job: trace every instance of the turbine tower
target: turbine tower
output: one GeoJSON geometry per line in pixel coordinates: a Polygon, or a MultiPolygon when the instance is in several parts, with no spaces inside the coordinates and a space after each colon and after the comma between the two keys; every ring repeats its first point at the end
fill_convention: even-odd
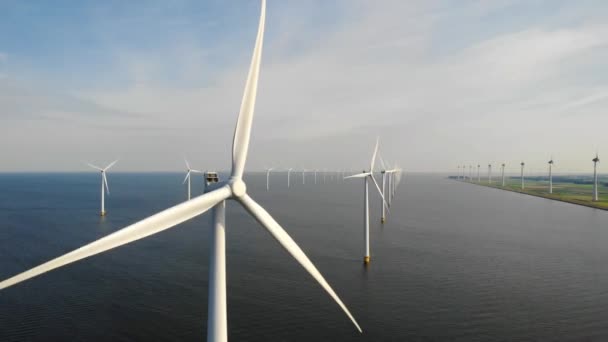
{"type": "Polygon", "coordinates": [[[524,171],[524,169],[525,163],[522,161],[520,165],[521,165],[521,188],[522,190],[525,189],[524,171]]]}
{"type": "Polygon", "coordinates": [[[395,170],[387,170],[386,164],[380,156],[380,160],[382,167],[381,173],[382,175],[382,188],[381,186],[383,196],[381,206],[381,223],[386,223],[386,212],[388,209],[387,207],[390,202],[391,197],[394,189],[391,186],[390,182],[386,182],[391,180],[392,175],[395,170]]]}
{"type": "Polygon", "coordinates": [[[393,190],[394,184],[393,174],[388,174],[387,179],[388,189],[390,189],[388,193],[388,198],[385,198],[388,207],[392,206],[391,205],[391,204],[393,193],[392,188],[393,190]]]}
{"type": "Polygon", "coordinates": [[[552,194],[553,192],[552,172],[552,167],[554,163],[552,156],[548,162],[549,166],[549,193],[552,194]]]}
{"type": "Polygon", "coordinates": [[[287,186],[289,189],[290,185],[290,174],[292,170],[292,168],[290,168],[288,169],[287,178],[287,186]]]}
{"type": "Polygon", "coordinates": [[[191,174],[194,173],[202,173],[202,172],[198,170],[192,169],[191,168],[187,160],[185,158],[184,160],[187,167],[187,173],[182,184],[185,184],[187,180],[188,184],[187,185],[187,197],[189,201],[191,198],[191,174]]]}
{"type": "Polygon", "coordinates": [[[267,185],[266,188],[268,192],[269,190],[269,180],[270,172],[274,169],[272,168],[268,168],[266,174],[267,185]]]}
{"type": "Polygon", "coordinates": [[[228,337],[227,328],[225,241],[225,200],[231,199],[241,204],[324,289],[334,300],[351,320],[358,330],[362,331],[346,307],[314,265],[295,242],[267,211],[247,194],[247,187],[243,179],[243,175],[248,151],[256,96],[264,28],[265,8],[265,0],[262,0],[260,23],[240,111],[236,125],[233,143],[231,176],[227,181],[210,184],[208,191],[204,194],[151,216],[68,253],[1,282],[0,290],[57,268],[132,242],[168,229],[202,214],[214,208],[214,223],[211,234],[209,278],[208,323],[207,342],[226,342],[228,337]]]}
{"type": "Polygon", "coordinates": [[[488,164],[488,183],[491,184],[492,184],[492,172],[491,174],[492,169],[492,165],[490,164],[488,164]]]}
{"type": "Polygon", "coordinates": [[[106,215],[105,206],[105,191],[107,191],[108,196],[109,194],[109,188],[106,176],[106,171],[110,169],[119,160],[115,160],[107,166],[105,168],[101,168],[96,166],[92,164],[86,164],[89,166],[100,171],[101,175],[101,207],[100,216],[104,216],[106,215]]]}
{"type": "Polygon", "coordinates": [[[302,184],[305,185],[305,174],[306,170],[304,168],[302,171],[302,184]]]}
{"type": "Polygon", "coordinates": [[[600,160],[597,153],[594,159],[591,160],[594,162],[594,175],[593,194],[593,201],[599,201],[598,190],[598,184],[597,165],[600,160]]]}
{"type": "Polygon", "coordinates": [[[505,165],[506,167],[505,163],[502,163],[501,168],[502,185],[503,188],[505,185],[505,165]]]}
{"type": "Polygon", "coordinates": [[[478,164],[477,167],[477,180],[479,184],[480,182],[480,164],[478,164]]]}
{"type": "Polygon", "coordinates": [[[469,181],[472,181],[472,165],[469,165],[469,181]]]}
{"type": "MultiPolygon", "coordinates": [[[[383,166],[383,170],[381,171],[382,179],[382,185],[381,189],[383,194],[387,194],[387,187],[386,178],[387,172],[383,166]]],[[[386,219],[385,214],[386,210],[386,206],[384,201],[382,201],[381,208],[381,224],[385,223],[386,219]]]]}
{"type": "Polygon", "coordinates": [[[355,178],[364,178],[364,213],[363,217],[364,219],[364,264],[368,264],[370,261],[369,234],[369,192],[368,187],[369,179],[371,179],[376,187],[384,202],[384,196],[380,188],[373,175],[374,169],[375,160],[378,149],[379,139],[377,139],[375,149],[371,159],[370,168],[369,172],[363,171],[362,173],[346,177],[344,179],[355,178]]]}

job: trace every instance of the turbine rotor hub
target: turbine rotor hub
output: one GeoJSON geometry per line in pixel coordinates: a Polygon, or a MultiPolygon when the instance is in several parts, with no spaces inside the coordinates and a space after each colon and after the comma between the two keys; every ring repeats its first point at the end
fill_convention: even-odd
{"type": "Polygon", "coordinates": [[[233,196],[238,198],[244,196],[246,193],[246,186],[245,182],[241,179],[231,178],[229,182],[229,185],[232,191],[233,196]]]}

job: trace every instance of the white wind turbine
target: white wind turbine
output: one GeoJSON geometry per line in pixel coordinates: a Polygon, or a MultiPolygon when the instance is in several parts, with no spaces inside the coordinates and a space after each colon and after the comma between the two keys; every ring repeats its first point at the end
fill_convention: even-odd
{"type": "Polygon", "coordinates": [[[115,160],[104,168],[101,168],[96,166],[92,164],[87,163],[87,165],[91,167],[100,171],[101,175],[101,207],[100,216],[104,216],[106,215],[105,206],[105,192],[106,190],[109,196],[109,187],[106,176],[106,171],[110,169],[119,160],[115,160]]]}
{"type": "Polygon", "coordinates": [[[548,160],[549,168],[549,193],[552,194],[553,192],[552,172],[552,167],[554,163],[552,155],[549,161],[548,160]]]}
{"type": "Polygon", "coordinates": [[[502,185],[504,188],[505,184],[505,168],[506,164],[504,163],[502,163],[501,166],[502,185]]]}
{"type": "Polygon", "coordinates": [[[393,181],[393,177],[392,173],[388,173],[386,177],[387,177],[387,181],[388,195],[389,196],[385,197],[386,205],[389,208],[392,202],[392,191],[393,181]]]}
{"type": "MultiPolygon", "coordinates": [[[[392,190],[390,187],[390,183],[387,183],[387,178],[390,180],[392,170],[388,170],[381,156],[380,158],[382,168],[381,172],[382,178],[382,184],[381,186],[383,197],[384,198],[390,198],[392,190]],[[388,193],[388,197],[387,196],[388,193]]],[[[381,207],[381,223],[385,223],[386,221],[387,202],[384,200],[382,200],[381,207]]]]}
{"type": "Polygon", "coordinates": [[[524,173],[524,169],[525,163],[522,161],[520,165],[521,165],[521,189],[523,190],[525,187],[524,173]]]}
{"type": "Polygon", "coordinates": [[[197,170],[191,168],[188,161],[185,158],[184,160],[187,167],[187,173],[182,184],[185,184],[187,180],[187,197],[189,201],[191,198],[191,174],[194,173],[202,173],[201,171],[197,170]]]}
{"type": "Polygon", "coordinates": [[[306,169],[302,169],[302,184],[305,185],[305,177],[306,169]]]}
{"type": "Polygon", "coordinates": [[[265,171],[267,171],[266,174],[267,185],[266,187],[268,192],[269,190],[269,179],[270,173],[273,169],[274,168],[269,168],[265,171]]]}
{"type": "Polygon", "coordinates": [[[478,184],[480,181],[480,164],[478,164],[477,167],[477,172],[478,184]]]}
{"type": "Polygon", "coordinates": [[[389,191],[388,195],[388,199],[387,203],[389,208],[392,204],[392,201],[394,197],[397,185],[399,180],[398,178],[400,174],[400,168],[396,165],[398,164],[393,164],[392,168],[389,170],[388,177],[388,182],[390,191],[389,191]]]}
{"type": "Polygon", "coordinates": [[[492,165],[490,164],[488,164],[488,183],[491,184],[492,184],[492,165]]]}
{"type": "Polygon", "coordinates": [[[289,189],[290,185],[290,174],[293,169],[291,168],[289,168],[287,174],[287,186],[289,189]]]}
{"type": "Polygon", "coordinates": [[[597,151],[595,157],[592,161],[594,162],[594,177],[593,192],[593,196],[592,200],[597,202],[598,200],[599,202],[598,189],[598,180],[597,169],[597,165],[600,161],[597,151]]]}
{"type": "Polygon", "coordinates": [[[377,139],[376,145],[371,159],[370,168],[368,172],[364,171],[362,173],[346,177],[344,179],[355,178],[364,178],[364,263],[367,264],[370,262],[369,235],[369,192],[368,187],[369,179],[372,180],[384,202],[384,196],[380,188],[373,175],[374,169],[375,159],[378,151],[379,139],[377,139]]]}
{"type": "Polygon", "coordinates": [[[394,193],[396,189],[396,182],[395,176],[400,172],[398,168],[387,169],[387,167],[382,158],[380,157],[382,168],[381,175],[382,173],[382,198],[381,209],[382,207],[381,216],[381,223],[386,223],[386,212],[390,206],[394,193]]]}
{"type": "Polygon", "coordinates": [[[0,290],[57,268],[163,231],[202,214],[214,208],[214,224],[211,238],[209,280],[208,327],[207,342],[227,342],[226,274],[225,253],[225,200],[230,199],[237,201],[269,232],[324,289],[332,297],[351,320],[359,331],[362,331],[352,315],[314,265],[295,242],[270,214],[247,194],[247,187],[242,178],[248,150],[257,89],[263,39],[265,12],[265,0],[262,0],[260,22],[253,55],[234,135],[232,154],[232,169],[230,178],[227,182],[214,183],[208,192],[193,199],[160,212],[75,250],[1,282],[0,290]]]}

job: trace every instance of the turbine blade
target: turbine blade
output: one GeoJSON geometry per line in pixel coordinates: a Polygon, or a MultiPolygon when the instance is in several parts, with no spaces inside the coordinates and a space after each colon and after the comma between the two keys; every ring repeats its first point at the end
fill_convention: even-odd
{"type": "Polygon", "coordinates": [[[247,80],[241,105],[240,111],[235,130],[233,142],[233,152],[232,177],[241,179],[243,174],[249,146],[251,129],[254,113],[262,50],[263,42],[265,18],[266,1],[262,0],[260,18],[257,36],[247,80]]]}
{"type": "Polygon", "coordinates": [[[204,173],[202,171],[194,169],[189,170],[194,173],[204,173]]]}
{"type": "Polygon", "coordinates": [[[183,183],[184,185],[190,176],[190,170],[189,170],[186,175],[183,182],[182,181],[182,185],[183,183]]]}
{"type": "Polygon", "coordinates": [[[5,280],[0,283],[0,289],[3,289],[52,270],[77,261],[135,241],[173,227],[178,224],[188,220],[205,212],[220,202],[231,196],[231,190],[227,187],[223,187],[195,198],[165,210],[113,233],[59,257],[5,280]]]}
{"type": "Polygon", "coordinates": [[[187,159],[184,158],[184,161],[186,165],[188,170],[192,169],[191,168],[189,163],[187,159]]]}
{"type": "Polygon", "coordinates": [[[379,185],[375,179],[372,172],[371,174],[370,172],[370,176],[378,191],[384,203],[386,208],[388,209],[388,205],[384,197],[384,195],[379,185]]]}
{"type": "Polygon", "coordinates": [[[376,143],[374,152],[372,158],[370,166],[370,172],[372,172],[373,173],[376,156],[378,151],[379,143],[379,138],[378,136],[376,143]]]}
{"type": "Polygon", "coordinates": [[[119,160],[116,160],[114,161],[104,168],[104,172],[105,171],[109,169],[115,165],[118,161],[119,160]]]}
{"type": "Polygon", "coordinates": [[[97,169],[97,170],[102,171],[103,169],[99,167],[89,163],[86,164],[92,168],[97,169]]]}
{"type": "Polygon", "coordinates": [[[278,241],[323,288],[334,300],[338,304],[360,332],[363,332],[358,324],[347,308],[321,274],[310,260],[291,237],[288,234],[274,219],[267,211],[246,194],[238,199],[239,201],[252,216],[278,241]]]}
{"type": "Polygon", "coordinates": [[[382,156],[380,156],[380,159],[381,165],[383,169],[384,170],[386,171],[384,172],[388,171],[386,165],[383,160],[382,156]]]}
{"type": "Polygon", "coordinates": [[[366,172],[364,173],[362,173],[358,174],[345,177],[344,178],[344,179],[357,178],[363,178],[370,175],[370,173],[366,172]]]}
{"type": "Polygon", "coordinates": [[[107,193],[108,194],[110,194],[108,182],[106,177],[106,173],[104,172],[102,173],[103,177],[103,181],[105,185],[107,193]]]}

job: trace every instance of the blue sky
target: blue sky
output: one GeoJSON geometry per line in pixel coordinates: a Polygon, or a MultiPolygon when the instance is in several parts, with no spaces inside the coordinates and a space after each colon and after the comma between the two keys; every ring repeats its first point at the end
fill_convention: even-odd
{"type": "MultiPolygon", "coordinates": [[[[380,136],[382,156],[414,171],[447,171],[460,164],[506,163],[515,166],[522,159],[533,169],[544,170],[549,155],[553,153],[561,171],[585,171],[595,150],[608,151],[608,135],[604,134],[608,118],[605,109],[608,104],[608,4],[603,1],[443,1],[349,0],[321,1],[269,0],[265,49],[249,166],[251,170],[265,167],[356,168],[366,165],[376,136],[380,136]]],[[[184,154],[199,168],[225,169],[229,166],[232,132],[253,43],[259,11],[259,1],[80,1],[28,2],[0,1],[0,144],[11,147],[0,150],[0,171],[84,171],[83,161],[102,163],[121,157],[117,170],[181,170],[184,154]]]]}

